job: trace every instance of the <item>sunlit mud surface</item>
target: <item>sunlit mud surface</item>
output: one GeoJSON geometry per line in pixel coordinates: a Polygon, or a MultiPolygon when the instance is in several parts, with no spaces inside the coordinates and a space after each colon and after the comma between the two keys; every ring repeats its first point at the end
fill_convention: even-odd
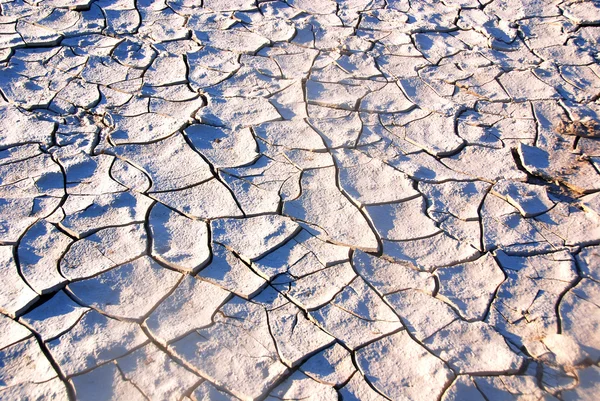
{"type": "Polygon", "coordinates": [[[178,401],[227,400],[421,400],[425,401],[600,400],[600,3],[596,1],[510,0],[291,0],[285,1],[201,0],[0,0],[0,400],[171,400],[178,401]]]}

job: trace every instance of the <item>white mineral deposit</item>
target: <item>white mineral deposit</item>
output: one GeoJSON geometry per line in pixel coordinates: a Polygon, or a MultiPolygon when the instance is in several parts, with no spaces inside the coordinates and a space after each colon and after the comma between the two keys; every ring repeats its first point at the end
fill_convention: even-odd
{"type": "Polygon", "coordinates": [[[0,0],[0,401],[600,401],[600,0],[0,0]]]}

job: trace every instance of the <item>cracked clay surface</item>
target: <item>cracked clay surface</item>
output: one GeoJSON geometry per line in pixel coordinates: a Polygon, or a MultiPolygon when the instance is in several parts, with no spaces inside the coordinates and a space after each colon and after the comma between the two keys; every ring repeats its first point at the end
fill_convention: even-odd
{"type": "Polygon", "coordinates": [[[0,400],[131,401],[335,401],[559,401],[600,400],[600,1],[593,0],[0,0],[0,400]]]}

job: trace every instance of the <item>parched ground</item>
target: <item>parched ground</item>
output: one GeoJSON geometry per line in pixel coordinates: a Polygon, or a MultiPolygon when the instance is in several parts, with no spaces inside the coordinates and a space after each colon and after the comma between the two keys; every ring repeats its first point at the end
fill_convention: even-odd
{"type": "Polygon", "coordinates": [[[182,400],[283,400],[562,401],[600,400],[600,2],[596,0],[289,0],[285,1],[215,0],[0,0],[0,400],[182,400]]]}

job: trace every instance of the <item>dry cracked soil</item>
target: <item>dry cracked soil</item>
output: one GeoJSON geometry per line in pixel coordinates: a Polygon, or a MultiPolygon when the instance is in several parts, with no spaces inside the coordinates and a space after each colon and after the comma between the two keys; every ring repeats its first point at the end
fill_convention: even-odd
{"type": "Polygon", "coordinates": [[[599,400],[600,391],[600,1],[596,0],[0,0],[0,400],[306,401],[355,400],[476,401],[599,400]]]}

